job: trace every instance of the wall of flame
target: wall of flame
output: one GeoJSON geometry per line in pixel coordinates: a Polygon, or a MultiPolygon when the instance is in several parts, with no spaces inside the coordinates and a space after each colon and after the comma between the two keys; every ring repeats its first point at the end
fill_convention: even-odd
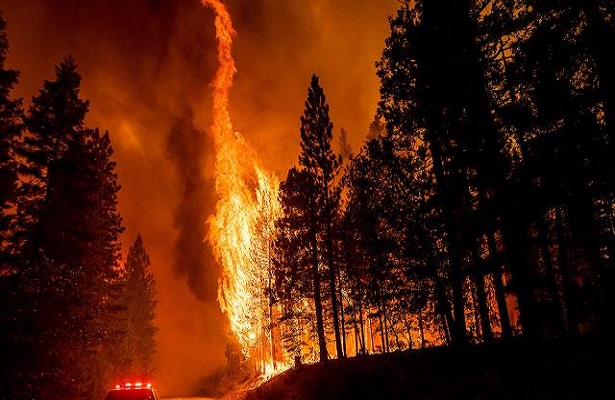
{"type": "MultiPolygon", "coordinates": [[[[217,0],[202,0],[203,4],[213,8],[216,14],[215,21],[219,67],[213,83],[213,124],[211,130],[216,148],[215,185],[218,198],[216,213],[209,221],[210,226],[209,239],[221,264],[218,291],[218,300],[222,309],[229,317],[231,329],[241,344],[245,354],[250,355],[263,336],[263,327],[268,325],[266,308],[269,304],[264,298],[268,264],[267,248],[272,239],[274,222],[280,210],[277,192],[279,183],[275,175],[264,170],[260,165],[256,154],[239,132],[234,132],[228,108],[229,94],[235,72],[235,65],[232,53],[233,38],[235,33],[230,15],[224,4],[217,0]]],[[[261,358],[266,353],[260,352],[261,358]]]]}

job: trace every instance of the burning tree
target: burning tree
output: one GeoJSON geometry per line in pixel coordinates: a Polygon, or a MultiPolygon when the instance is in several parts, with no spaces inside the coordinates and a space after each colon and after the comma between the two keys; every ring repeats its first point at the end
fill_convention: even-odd
{"type": "Polygon", "coordinates": [[[216,14],[215,22],[220,66],[213,82],[213,124],[211,129],[216,151],[216,188],[219,198],[216,209],[216,214],[209,219],[209,239],[221,264],[221,271],[218,288],[218,298],[221,308],[229,317],[231,329],[241,345],[245,355],[260,363],[260,373],[269,374],[274,366],[274,353],[271,328],[273,310],[267,294],[271,285],[270,262],[271,245],[274,229],[274,222],[280,211],[278,196],[278,179],[261,166],[254,151],[239,133],[234,131],[228,109],[228,94],[233,82],[235,66],[232,54],[232,45],[235,34],[230,15],[222,2],[215,0],[203,0],[203,4],[212,8],[216,14]]]}

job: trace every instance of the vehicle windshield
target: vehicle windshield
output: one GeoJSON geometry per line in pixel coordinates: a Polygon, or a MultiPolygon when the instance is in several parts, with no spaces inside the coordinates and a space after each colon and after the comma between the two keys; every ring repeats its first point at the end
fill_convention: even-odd
{"type": "Polygon", "coordinates": [[[131,390],[113,390],[108,393],[104,400],[155,400],[154,394],[151,389],[133,389],[131,390]]]}

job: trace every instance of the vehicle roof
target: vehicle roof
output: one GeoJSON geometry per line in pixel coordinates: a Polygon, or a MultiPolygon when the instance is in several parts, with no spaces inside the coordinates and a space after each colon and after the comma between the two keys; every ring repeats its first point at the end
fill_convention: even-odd
{"type": "Polygon", "coordinates": [[[148,388],[144,387],[142,388],[125,388],[113,389],[108,392],[104,399],[105,400],[159,400],[156,391],[152,388],[148,388]]]}

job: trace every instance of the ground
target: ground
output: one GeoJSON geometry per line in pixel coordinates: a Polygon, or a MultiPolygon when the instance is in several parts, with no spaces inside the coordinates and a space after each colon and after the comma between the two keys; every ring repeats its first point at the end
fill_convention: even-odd
{"type": "Polygon", "coordinates": [[[436,348],[377,355],[366,355],[311,365],[304,365],[281,374],[253,389],[238,393],[230,394],[223,400],[294,400],[363,399],[367,400],[430,399],[598,399],[615,398],[614,360],[611,356],[612,344],[590,337],[573,340],[555,340],[535,342],[517,339],[463,349],[436,348]]]}

